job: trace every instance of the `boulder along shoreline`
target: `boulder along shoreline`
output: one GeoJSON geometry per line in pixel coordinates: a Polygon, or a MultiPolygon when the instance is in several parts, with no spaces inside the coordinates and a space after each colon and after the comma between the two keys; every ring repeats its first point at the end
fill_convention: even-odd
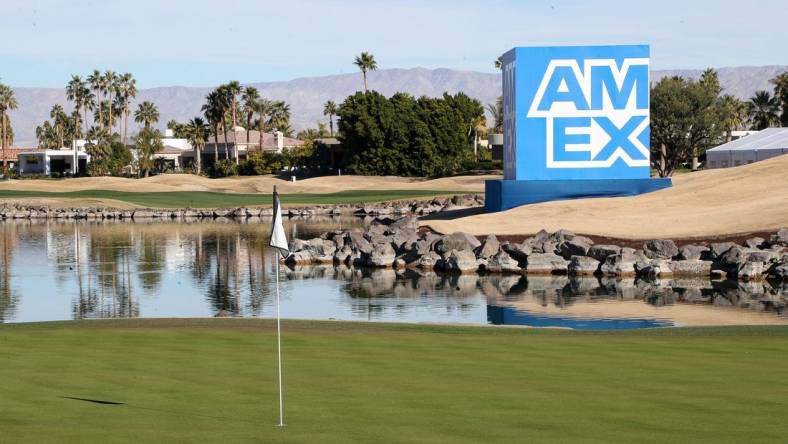
{"type": "Polygon", "coordinates": [[[367,228],[327,232],[309,240],[293,239],[291,253],[284,261],[290,265],[333,264],[381,268],[408,268],[455,273],[511,273],[541,275],[564,274],[579,276],[645,277],[654,279],[676,277],[703,277],[715,279],[763,280],[767,279],[788,280],[788,227],[766,237],[752,236],[739,243],[729,241],[707,242],[697,241],[679,246],[671,239],[656,239],[644,241],[639,248],[598,242],[589,237],[562,230],[550,233],[543,230],[534,235],[514,240],[502,240],[491,234],[482,240],[467,233],[438,234],[428,229],[420,229],[418,217],[411,215],[398,218],[376,217],[367,228]]]}
{"type": "MultiPolygon", "coordinates": [[[[274,210],[270,207],[204,208],[176,208],[172,209],[150,208],[122,209],[103,207],[86,207],[52,208],[45,206],[6,204],[0,207],[0,219],[82,219],[101,220],[110,219],[131,221],[137,219],[215,219],[219,218],[240,219],[256,217],[271,217],[274,210]]],[[[348,215],[367,216],[412,214],[423,215],[474,208],[478,208],[484,204],[484,197],[477,194],[466,194],[447,197],[440,197],[424,200],[415,199],[361,204],[334,204],[294,205],[283,208],[283,216],[348,215]]]]}

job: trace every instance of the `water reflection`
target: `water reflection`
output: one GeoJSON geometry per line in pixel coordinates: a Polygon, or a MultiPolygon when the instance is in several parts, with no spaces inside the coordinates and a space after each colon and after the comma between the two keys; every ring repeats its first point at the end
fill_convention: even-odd
{"type": "MultiPolygon", "coordinates": [[[[0,323],[70,319],[152,317],[273,316],[273,278],[275,253],[267,248],[268,221],[175,223],[158,221],[146,223],[49,221],[8,221],[0,224],[0,323]]],[[[785,308],[788,292],[785,283],[765,282],[748,283],[685,280],[653,281],[558,277],[525,277],[518,275],[448,275],[407,270],[376,270],[328,266],[282,268],[283,316],[290,318],[515,324],[562,326],[577,328],[628,328],[669,325],[765,324],[786,323],[785,308]]],[[[306,238],[328,230],[349,228],[369,223],[358,218],[323,218],[286,220],[288,235],[306,238]]]]}

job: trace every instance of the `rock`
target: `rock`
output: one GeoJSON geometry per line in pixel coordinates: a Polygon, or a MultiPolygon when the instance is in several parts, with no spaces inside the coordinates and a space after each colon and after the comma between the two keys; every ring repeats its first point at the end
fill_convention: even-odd
{"type": "Polygon", "coordinates": [[[641,261],[636,262],[635,269],[637,275],[647,277],[653,279],[661,277],[668,277],[674,274],[670,265],[671,261],[664,259],[651,259],[653,260],[641,261]]]}
{"type": "Polygon", "coordinates": [[[644,254],[650,259],[671,259],[679,253],[679,250],[672,240],[658,239],[646,241],[643,247],[644,254]]]}
{"type": "Polygon", "coordinates": [[[620,253],[613,255],[607,257],[604,263],[601,264],[600,269],[601,272],[606,275],[617,276],[634,276],[636,272],[635,268],[635,264],[640,258],[635,254],[635,250],[630,248],[622,248],[620,253]]]}
{"type": "Polygon", "coordinates": [[[345,236],[344,245],[347,245],[357,250],[362,253],[371,253],[374,247],[364,236],[362,232],[356,231],[349,231],[345,236]]]}
{"type": "Polygon", "coordinates": [[[133,215],[132,213],[132,218],[136,219],[139,218],[150,218],[154,217],[154,211],[146,209],[140,209],[138,210],[134,210],[133,215]]]}
{"type": "Polygon", "coordinates": [[[565,241],[570,240],[576,237],[574,233],[568,230],[561,229],[549,235],[548,239],[557,245],[565,241]]]}
{"type": "Polygon", "coordinates": [[[554,242],[551,240],[546,240],[548,241],[544,241],[541,245],[541,251],[546,254],[554,254],[558,253],[558,244],[554,242]]]}
{"type": "Polygon", "coordinates": [[[285,260],[285,263],[289,265],[303,265],[310,264],[314,263],[314,258],[311,252],[306,250],[292,252],[285,260]]]}
{"type": "Polygon", "coordinates": [[[533,253],[532,247],[530,243],[524,242],[521,244],[510,244],[506,243],[501,245],[501,249],[514,259],[522,263],[526,262],[528,256],[533,253]]]}
{"type": "Polygon", "coordinates": [[[439,256],[435,251],[430,251],[423,255],[415,262],[415,266],[421,269],[428,270],[433,270],[441,260],[440,254],[439,256]]]}
{"type": "Polygon", "coordinates": [[[587,255],[593,258],[600,262],[604,262],[608,256],[614,255],[620,253],[621,247],[614,245],[594,245],[589,248],[587,255]]]}
{"type": "Polygon", "coordinates": [[[511,257],[510,255],[503,251],[499,251],[489,259],[485,267],[486,270],[493,273],[505,273],[503,272],[517,273],[521,272],[518,261],[511,257]]]}
{"type": "Polygon", "coordinates": [[[448,272],[454,272],[465,273],[477,271],[478,265],[475,254],[470,250],[451,250],[445,257],[441,263],[442,265],[442,269],[448,272]]]}
{"type": "Polygon", "coordinates": [[[766,263],[777,262],[779,258],[777,251],[767,250],[750,249],[747,251],[746,260],[748,262],[759,262],[766,263]]]}
{"type": "Polygon", "coordinates": [[[315,238],[305,242],[302,249],[312,253],[313,262],[324,263],[332,263],[334,260],[334,255],[337,249],[335,243],[329,240],[319,238],[315,238]]]}
{"type": "Polygon", "coordinates": [[[753,262],[749,261],[739,265],[737,269],[737,278],[744,280],[757,280],[763,278],[764,268],[764,264],[761,262],[753,262]]]}
{"type": "Polygon", "coordinates": [[[561,256],[568,260],[573,256],[586,256],[593,243],[590,239],[580,236],[576,236],[571,239],[565,240],[558,245],[558,250],[561,256]]]}
{"type": "Polygon", "coordinates": [[[706,246],[690,244],[682,246],[679,250],[679,254],[678,259],[683,260],[699,260],[711,250],[706,246]]]}
{"type": "Polygon", "coordinates": [[[386,231],[390,234],[393,234],[399,231],[409,231],[414,233],[418,231],[419,225],[418,218],[415,216],[407,216],[398,219],[389,224],[386,231]]]}
{"type": "Polygon", "coordinates": [[[737,245],[731,242],[719,242],[717,243],[711,243],[709,246],[712,256],[712,260],[720,257],[733,247],[737,245]]]}
{"type": "Polygon", "coordinates": [[[535,253],[528,256],[525,268],[527,274],[555,274],[566,273],[567,271],[568,262],[562,257],[553,253],[535,253]]]}
{"type": "Polygon", "coordinates": [[[445,254],[453,250],[461,251],[465,250],[472,251],[481,245],[477,238],[467,233],[460,232],[456,232],[452,234],[442,237],[435,245],[435,251],[441,254],[445,254]]]}
{"type": "Polygon", "coordinates": [[[739,264],[746,262],[748,251],[744,248],[737,245],[733,245],[723,254],[718,256],[719,262],[725,266],[734,267],[738,267],[739,264]]]}
{"type": "Polygon", "coordinates": [[[769,244],[772,246],[776,245],[785,247],[788,246],[788,228],[782,228],[775,234],[770,237],[769,244]]]}
{"type": "Polygon", "coordinates": [[[712,262],[710,261],[694,260],[676,260],[669,263],[670,268],[672,271],[674,276],[711,276],[712,262]]]}
{"type": "Polygon", "coordinates": [[[568,266],[568,273],[572,275],[594,275],[598,270],[601,262],[591,257],[574,255],[576,256],[571,256],[568,266]]]}
{"type": "Polygon", "coordinates": [[[371,253],[366,256],[366,264],[373,267],[391,267],[396,258],[396,253],[393,248],[389,243],[384,243],[375,246],[371,253]]]}
{"type": "Polygon", "coordinates": [[[784,262],[773,266],[769,272],[769,276],[776,279],[784,280],[788,280],[788,263],[784,262]]]}
{"type": "Polygon", "coordinates": [[[760,237],[754,237],[746,240],[745,239],[744,245],[749,248],[755,249],[760,248],[765,245],[765,239],[760,237]]]}
{"type": "Polygon", "coordinates": [[[353,254],[353,249],[345,244],[341,249],[336,251],[333,258],[334,262],[342,264],[350,263],[350,259],[353,254]]]}
{"type": "Polygon", "coordinates": [[[490,234],[482,243],[476,250],[476,257],[479,258],[489,259],[490,258],[498,253],[500,248],[500,243],[494,234],[490,234]]]}

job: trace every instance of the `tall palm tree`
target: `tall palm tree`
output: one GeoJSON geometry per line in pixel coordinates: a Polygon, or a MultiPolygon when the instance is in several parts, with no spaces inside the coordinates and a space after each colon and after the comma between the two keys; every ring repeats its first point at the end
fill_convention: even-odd
{"type": "Polygon", "coordinates": [[[92,109],[94,97],[84,80],[79,75],[72,75],[71,79],[67,85],[66,89],[67,99],[73,102],[76,110],[80,111],[81,116],[80,120],[85,126],[85,132],[87,132],[87,112],[89,108],[92,109]]]}
{"type": "Polygon", "coordinates": [[[107,127],[110,132],[112,132],[113,124],[113,114],[111,111],[111,106],[113,102],[113,94],[117,92],[119,85],[119,76],[111,70],[106,70],[104,73],[103,78],[105,90],[108,96],[108,101],[110,105],[110,111],[108,114],[108,118],[107,127]]]}
{"type": "Polygon", "coordinates": [[[329,117],[329,122],[330,134],[332,138],[334,135],[333,117],[338,113],[338,107],[334,101],[329,100],[324,104],[323,114],[329,117]]]}
{"type": "Polygon", "coordinates": [[[210,132],[208,124],[200,117],[195,117],[187,123],[185,128],[186,132],[186,137],[187,139],[194,149],[195,153],[196,169],[197,175],[201,174],[201,151],[207,140],[210,132]]]}
{"type": "Polygon", "coordinates": [[[58,141],[59,143],[58,148],[62,148],[64,145],[64,136],[67,123],[68,117],[61,105],[57,104],[52,107],[50,113],[50,117],[53,121],[53,126],[57,135],[58,141]]]}
{"type": "Polygon", "coordinates": [[[246,115],[246,141],[248,146],[250,139],[250,133],[251,121],[255,112],[254,107],[256,101],[260,99],[260,94],[258,89],[252,86],[247,86],[244,90],[242,97],[243,103],[243,110],[246,115]]]}
{"type": "MultiPolygon", "coordinates": [[[[103,103],[103,99],[104,93],[106,86],[106,81],[99,70],[96,69],[86,78],[87,82],[93,90],[95,96],[98,100],[100,104],[103,103]]],[[[98,106],[98,121],[100,125],[103,125],[102,112],[102,106],[98,106]]]]}
{"type": "Polygon", "coordinates": [[[748,105],[750,117],[754,128],[758,130],[766,129],[779,122],[779,103],[776,97],[772,97],[768,91],[761,90],[756,92],[755,96],[751,97],[748,105]]]}
{"type": "Polygon", "coordinates": [[[266,120],[266,116],[270,115],[273,105],[271,101],[265,98],[261,98],[254,103],[255,111],[258,115],[259,146],[260,152],[263,153],[264,133],[266,120]]]}
{"type": "Polygon", "coordinates": [[[355,57],[354,63],[361,71],[363,76],[364,86],[364,91],[367,92],[368,91],[367,78],[367,71],[374,71],[378,69],[377,64],[373,55],[367,52],[363,52],[358,56],[355,57]]]}
{"type": "Polygon", "coordinates": [[[229,104],[231,111],[232,123],[233,131],[237,125],[237,96],[242,93],[243,89],[240,82],[233,80],[226,84],[226,93],[229,100],[229,104]]]}
{"type": "Polygon", "coordinates": [[[221,101],[220,92],[217,88],[206,96],[206,102],[201,108],[207,120],[213,128],[214,142],[214,162],[218,161],[218,147],[219,127],[224,118],[221,108],[221,101]]]}
{"type": "Polygon", "coordinates": [[[131,99],[135,98],[137,93],[136,82],[131,73],[126,73],[121,75],[118,81],[118,95],[123,98],[122,108],[122,112],[124,120],[123,131],[123,142],[125,146],[127,141],[128,123],[128,119],[131,113],[130,106],[131,99]]]}
{"type": "Polygon", "coordinates": [[[18,103],[14,95],[13,89],[6,85],[0,83],[0,117],[2,120],[2,137],[0,140],[2,142],[3,164],[3,170],[4,174],[7,174],[7,166],[6,149],[8,148],[10,136],[7,111],[17,109],[18,103]]]}
{"type": "Polygon", "coordinates": [[[135,122],[144,124],[145,129],[150,129],[151,125],[157,123],[160,117],[159,112],[156,107],[152,102],[147,101],[143,101],[138,107],[134,114],[135,122]]]}

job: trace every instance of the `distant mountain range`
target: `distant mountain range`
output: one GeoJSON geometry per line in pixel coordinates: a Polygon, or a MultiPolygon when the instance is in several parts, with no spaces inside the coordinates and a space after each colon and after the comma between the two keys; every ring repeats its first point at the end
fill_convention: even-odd
{"type": "MultiPolygon", "coordinates": [[[[388,96],[400,90],[418,96],[440,96],[445,92],[454,93],[462,91],[486,104],[493,103],[501,93],[501,75],[486,73],[445,69],[412,68],[408,69],[386,69],[369,73],[369,87],[388,96]]],[[[315,127],[317,121],[328,122],[322,113],[324,103],[329,100],[339,103],[362,87],[361,74],[355,73],[329,76],[302,78],[279,82],[254,83],[266,97],[277,100],[284,100],[291,105],[293,127],[298,130],[308,127],[315,127]]],[[[73,106],[66,102],[64,88],[14,88],[20,108],[12,112],[11,117],[16,137],[15,146],[36,146],[35,128],[46,119],[53,104],[58,103],[69,109],[73,106]]],[[[187,87],[173,86],[140,90],[135,102],[152,101],[159,107],[161,129],[169,119],[184,121],[199,114],[206,95],[211,89],[207,87],[187,87]]],[[[769,80],[784,71],[788,70],[788,66],[762,66],[758,67],[735,67],[718,69],[721,82],[726,92],[744,99],[751,97],[755,91],[762,89],[772,90],[769,80]]],[[[695,78],[701,74],[702,70],[665,70],[652,72],[652,80],[655,81],[665,76],[678,75],[695,78]]]]}

